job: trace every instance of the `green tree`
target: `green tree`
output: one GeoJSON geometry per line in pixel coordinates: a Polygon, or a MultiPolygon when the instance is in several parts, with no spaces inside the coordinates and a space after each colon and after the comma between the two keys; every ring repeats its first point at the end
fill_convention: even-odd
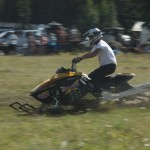
{"type": "Polygon", "coordinates": [[[41,0],[43,1],[35,0],[31,0],[32,4],[31,6],[32,10],[32,22],[37,23],[48,23],[52,21],[54,21],[62,23],[67,26],[69,26],[71,24],[76,24],[78,17],[78,8],[80,7],[79,4],[81,3],[80,0],[72,0],[74,1],[66,0],[41,0]]]}
{"type": "Polygon", "coordinates": [[[108,26],[113,27],[120,26],[119,22],[118,21],[118,15],[115,3],[113,2],[115,1],[110,1],[109,4],[109,9],[110,21],[110,25],[108,26]]]}
{"type": "Polygon", "coordinates": [[[135,22],[141,20],[140,18],[142,18],[141,15],[142,11],[146,8],[140,6],[144,5],[143,4],[142,5],[143,1],[138,2],[133,0],[128,0],[124,1],[120,0],[116,0],[116,4],[118,13],[118,19],[121,25],[127,29],[131,29],[131,28],[134,23],[135,22]]]}
{"type": "Polygon", "coordinates": [[[0,21],[2,21],[2,17],[3,13],[2,15],[3,12],[4,0],[0,0],[0,21]]]}
{"type": "Polygon", "coordinates": [[[32,17],[31,22],[36,24],[39,23],[48,23],[50,19],[50,16],[52,13],[51,5],[53,4],[52,1],[53,0],[41,0],[43,1],[39,0],[31,0],[31,5],[32,15],[31,13],[32,17]]]}
{"type": "Polygon", "coordinates": [[[150,1],[148,0],[140,1],[142,0],[84,0],[41,0],[0,0],[0,21],[7,22],[20,22],[24,24],[33,23],[33,24],[42,23],[46,24],[52,21],[56,21],[62,23],[65,27],[69,27],[73,24],[76,24],[83,32],[88,29],[94,27],[98,27],[101,29],[108,27],[120,26],[119,24],[127,29],[131,29],[131,28],[135,21],[144,21],[148,22],[150,17],[149,9],[150,7],[150,1]]]}
{"type": "Polygon", "coordinates": [[[30,23],[31,17],[31,11],[30,4],[30,0],[17,0],[16,6],[18,7],[16,7],[17,11],[17,15],[18,19],[17,17],[17,22],[23,23],[24,25],[30,23]]]}
{"type": "Polygon", "coordinates": [[[16,13],[17,12],[16,7],[16,1],[14,0],[4,0],[2,4],[3,4],[3,8],[1,14],[1,21],[10,22],[16,22],[17,18],[16,13]]]}
{"type": "Polygon", "coordinates": [[[142,21],[149,22],[150,22],[150,9],[149,11],[150,7],[150,1],[148,0],[140,1],[142,0],[136,0],[135,6],[136,4],[136,10],[138,11],[135,11],[139,14],[139,18],[138,19],[142,21]]]}
{"type": "Polygon", "coordinates": [[[99,25],[99,17],[98,12],[93,2],[93,0],[88,0],[84,1],[84,7],[83,4],[80,11],[81,13],[80,12],[79,22],[81,30],[87,30],[91,28],[96,27],[99,25]]]}
{"type": "Polygon", "coordinates": [[[110,25],[110,14],[109,10],[110,12],[109,7],[107,0],[101,0],[99,3],[98,8],[97,8],[99,13],[100,27],[101,28],[109,27],[110,25]]]}
{"type": "Polygon", "coordinates": [[[103,28],[118,26],[119,26],[119,24],[117,16],[117,12],[115,4],[113,0],[112,1],[106,0],[101,0],[98,5],[97,9],[99,13],[100,27],[103,28]]]}

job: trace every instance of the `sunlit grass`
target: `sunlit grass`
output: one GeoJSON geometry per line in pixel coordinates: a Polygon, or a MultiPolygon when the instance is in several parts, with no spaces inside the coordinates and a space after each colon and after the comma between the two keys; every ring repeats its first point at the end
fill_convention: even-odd
{"type": "MultiPolygon", "coordinates": [[[[55,70],[61,66],[68,68],[71,66],[71,60],[75,57],[81,55],[81,53],[72,54],[67,53],[51,56],[36,56],[32,57],[12,56],[1,56],[0,59],[0,109],[0,150],[77,150],[150,150],[150,116],[149,118],[150,111],[149,106],[143,108],[137,107],[128,107],[120,108],[112,104],[104,104],[104,109],[97,111],[90,111],[84,114],[75,115],[65,114],[61,116],[43,115],[26,115],[23,113],[16,112],[8,107],[9,103],[20,99],[23,103],[27,99],[32,100],[29,97],[30,91],[39,83],[52,76],[55,72],[55,70]]],[[[131,72],[137,74],[130,83],[134,84],[140,84],[144,82],[150,82],[150,55],[140,54],[117,54],[118,65],[117,72],[131,72]]],[[[78,66],[78,70],[88,74],[92,70],[98,66],[98,62],[95,58],[79,63],[78,66]]],[[[35,103],[33,99],[31,103],[35,103]]]]}

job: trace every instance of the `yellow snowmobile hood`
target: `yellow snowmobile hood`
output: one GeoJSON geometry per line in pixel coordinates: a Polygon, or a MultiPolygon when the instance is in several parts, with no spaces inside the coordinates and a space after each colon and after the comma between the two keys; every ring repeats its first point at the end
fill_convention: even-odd
{"type": "Polygon", "coordinates": [[[76,76],[80,76],[83,74],[80,72],[72,72],[70,71],[66,73],[59,73],[54,75],[49,79],[46,80],[40,84],[35,87],[32,91],[36,91],[38,89],[47,85],[51,85],[55,83],[54,82],[58,80],[66,77],[76,76]]]}

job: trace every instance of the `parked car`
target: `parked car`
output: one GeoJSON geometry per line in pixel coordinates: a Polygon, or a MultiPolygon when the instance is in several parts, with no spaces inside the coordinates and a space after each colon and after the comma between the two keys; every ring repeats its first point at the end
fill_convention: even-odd
{"type": "Polygon", "coordinates": [[[130,45],[131,39],[130,35],[126,35],[125,33],[125,29],[123,28],[117,27],[114,27],[110,28],[106,28],[103,30],[104,34],[103,35],[103,39],[108,43],[110,43],[114,41],[118,42],[125,46],[126,46],[130,45]]]}
{"type": "Polygon", "coordinates": [[[15,33],[19,35],[19,41],[22,41],[18,43],[17,46],[18,48],[19,46],[20,52],[23,52],[25,48],[26,49],[28,45],[27,38],[28,33],[32,33],[33,35],[33,36],[37,37],[35,36],[40,36],[42,34],[42,30],[18,30],[14,31],[16,30],[13,30],[9,31],[5,31],[1,33],[0,34],[0,50],[4,52],[6,54],[10,53],[8,52],[11,51],[10,46],[8,42],[9,37],[11,33],[15,33]]]}
{"type": "Polygon", "coordinates": [[[6,43],[7,40],[11,33],[15,33],[15,31],[13,30],[7,30],[9,31],[4,31],[0,33],[0,43],[6,43]]]}
{"type": "Polygon", "coordinates": [[[11,31],[13,29],[7,29],[3,28],[2,30],[0,27],[0,33],[7,31],[11,31]]]}
{"type": "Polygon", "coordinates": [[[143,44],[145,44],[150,41],[150,24],[149,22],[145,22],[139,21],[137,23],[136,21],[131,29],[132,37],[132,42],[133,46],[137,46],[143,44]]]}
{"type": "Polygon", "coordinates": [[[8,42],[7,41],[7,40],[11,33],[12,33],[16,32],[12,30],[7,30],[9,31],[4,31],[0,33],[0,51],[4,53],[6,55],[10,53],[9,48],[10,50],[8,42]]]}

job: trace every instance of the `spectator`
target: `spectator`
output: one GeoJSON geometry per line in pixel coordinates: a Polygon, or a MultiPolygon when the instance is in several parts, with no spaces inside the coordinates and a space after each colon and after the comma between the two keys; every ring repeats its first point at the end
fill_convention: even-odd
{"type": "Polygon", "coordinates": [[[52,33],[49,33],[48,42],[48,52],[52,53],[50,52],[52,52],[56,53],[57,51],[57,39],[56,34],[52,33]]]}
{"type": "Polygon", "coordinates": [[[17,40],[17,44],[16,53],[19,54],[23,54],[24,53],[23,48],[23,39],[21,37],[21,33],[20,32],[16,32],[17,38],[18,36],[17,40]]]}
{"type": "Polygon", "coordinates": [[[63,49],[65,45],[68,41],[68,34],[64,28],[63,27],[59,27],[56,31],[57,39],[58,45],[60,49],[63,49]]]}
{"type": "Polygon", "coordinates": [[[27,36],[27,44],[28,46],[27,55],[34,55],[36,52],[36,42],[35,38],[30,31],[29,33],[28,31],[27,36]]]}
{"type": "Polygon", "coordinates": [[[48,38],[45,33],[43,33],[40,38],[40,54],[46,54],[47,53],[48,39],[48,38]]]}
{"type": "Polygon", "coordinates": [[[81,34],[78,29],[74,26],[73,25],[69,32],[69,39],[71,47],[71,49],[77,49],[80,41],[81,35],[81,34]]]}
{"type": "Polygon", "coordinates": [[[146,43],[140,45],[140,48],[141,52],[148,53],[146,52],[150,52],[150,42],[146,42],[146,43]]]}
{"type": "Polygon", "coordinates": [[[17,40],[18,38],[16,34],[14,33],[16,32],[11,32],[9,37],[8,38],[7,42],[9,45],[9,51],[13,52],[11,53],[14,54],[16,53],[17,44],[17,40]]]}

